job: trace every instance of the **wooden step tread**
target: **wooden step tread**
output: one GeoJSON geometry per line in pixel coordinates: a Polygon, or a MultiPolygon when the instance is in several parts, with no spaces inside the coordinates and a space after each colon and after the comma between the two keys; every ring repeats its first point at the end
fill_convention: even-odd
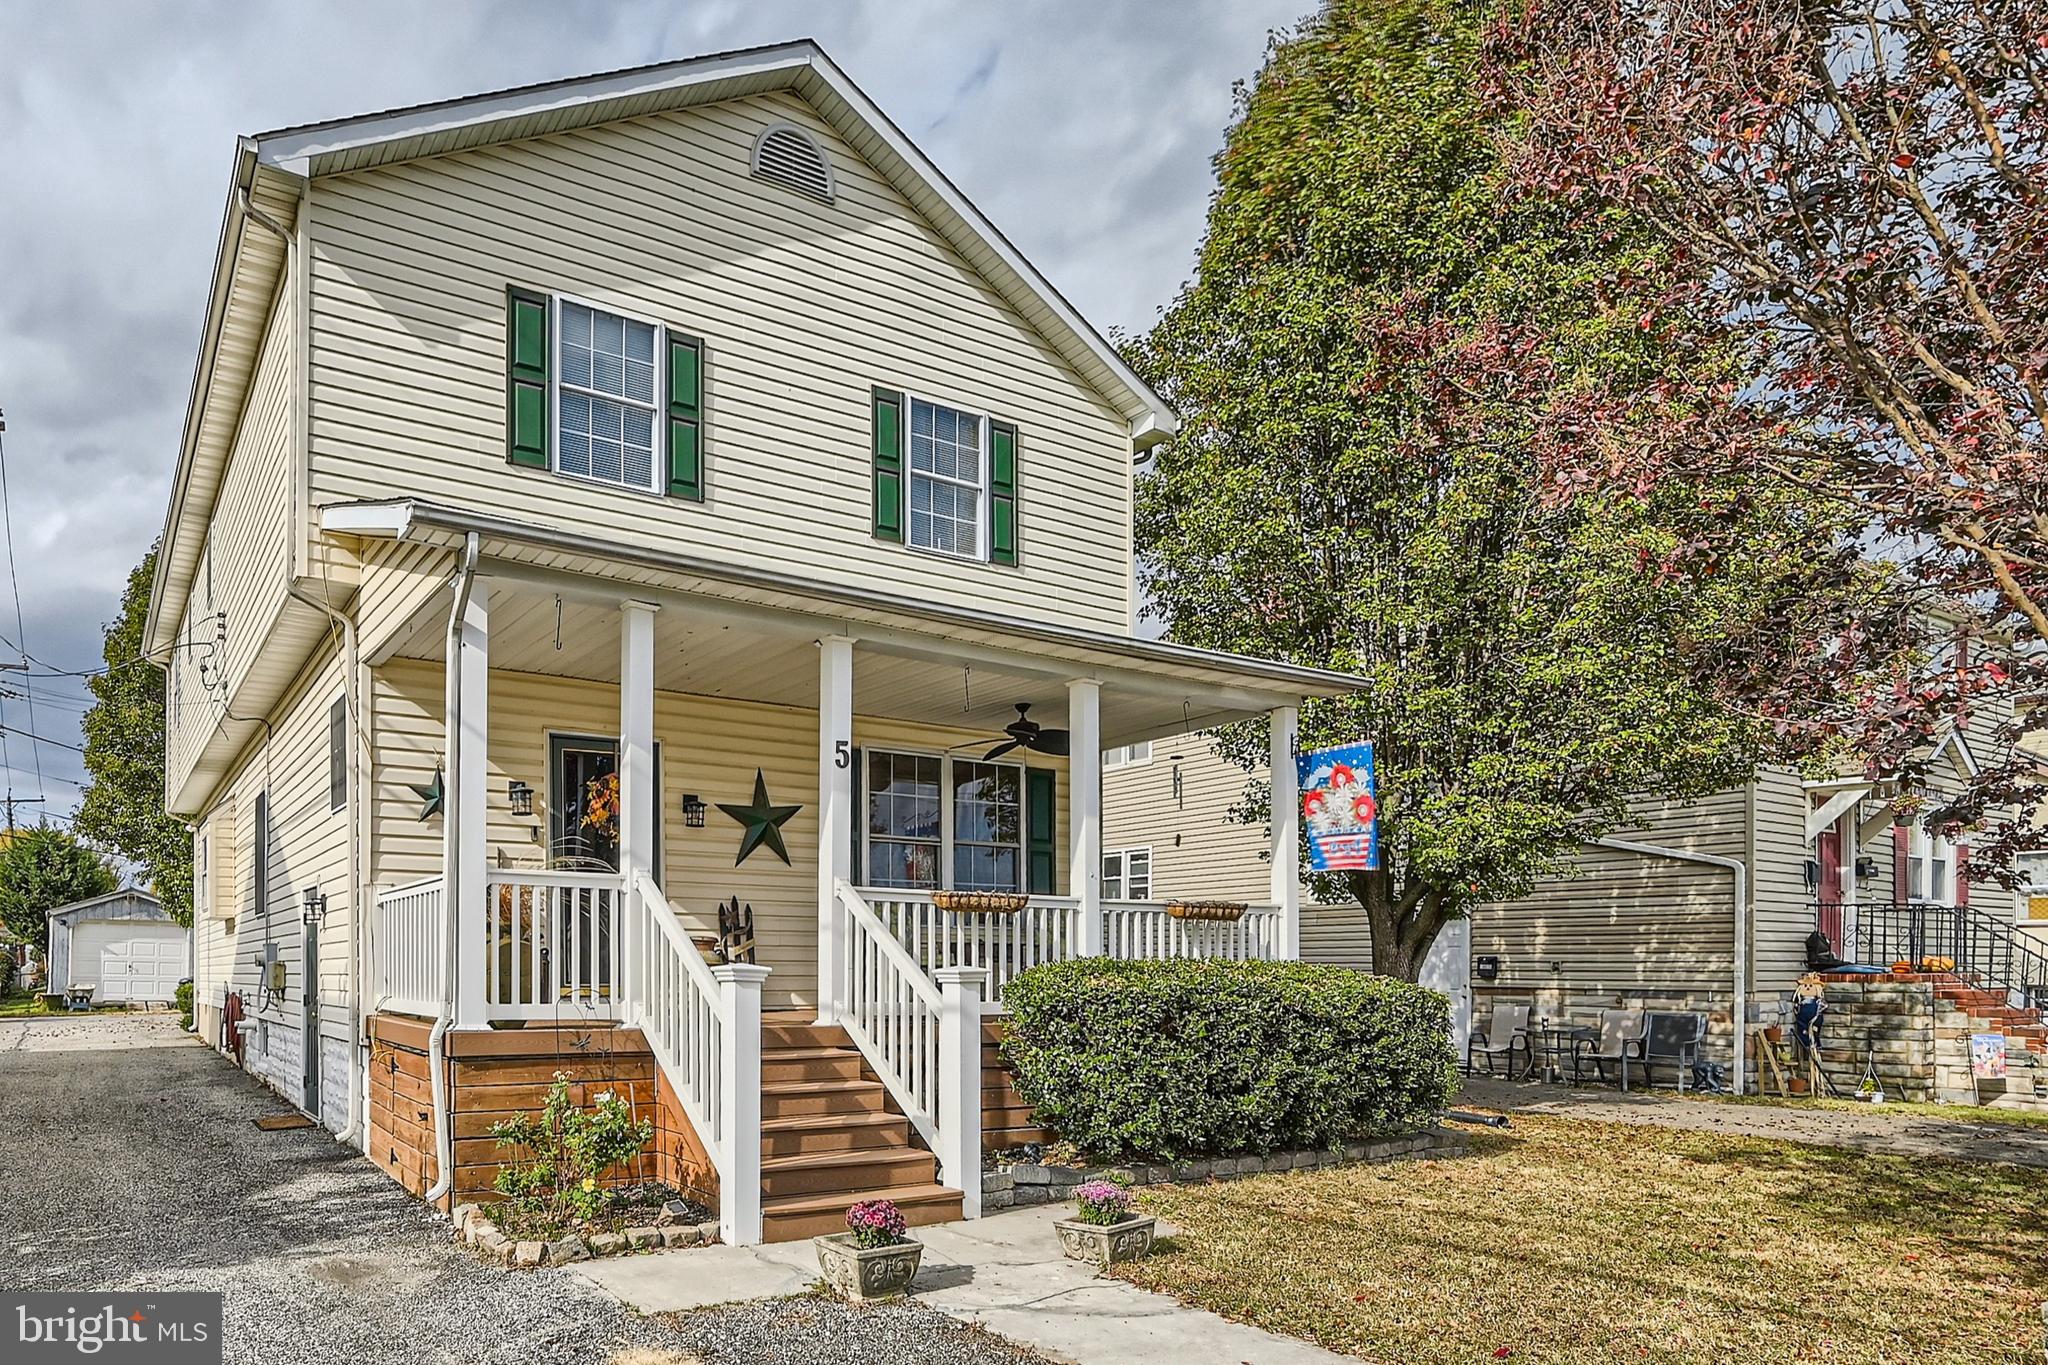
{"type": "Polygon", "coordinates": [[[843,1047],[827,1045],[765,1045],[762,1051],[763,1063],[773,1061],[788,1062],[818,1060],[837,1061],[860,1056],[858,1049],[850,1043],[843,1047]]]}
{"type": "Polygon", "coordinates": [[[962,1197],[961,1191],[935,1183],[882,1187],[870,1190],[768,1197],[762,1200],[763,1215],[793,1215],[842,1211],[858,1201],[887,1198],[901,1206],[920,1206],[949,1202],[958,1203],[962,1197]]]}
{"type": "Polygon", "coordinates": [[[863,1077],[765,1082],[761,1089],[764,1097],[809,1095],[844,1092],[866,1092],[883,1089],[882,1081],[864,1073],[863,1077]]]}
{"type": "Polygon", "coordinates": [[[904,1115],[884,1111],[851,1113],[783,1116],[762,1119],[763,1132],[794,1132],[832,1130],[850,1127],[878,1127],[909,1122],[904,1115]]]}
{"type": "Polygon", "coordinates": [[[787,1171],[879,1165],[922,1164],[935,1162],[934,1154],[922,1148],[901,1146],[770,1157],[764,1157],[760,1164],[764,1175],[780,1171],[787,1171]]]}

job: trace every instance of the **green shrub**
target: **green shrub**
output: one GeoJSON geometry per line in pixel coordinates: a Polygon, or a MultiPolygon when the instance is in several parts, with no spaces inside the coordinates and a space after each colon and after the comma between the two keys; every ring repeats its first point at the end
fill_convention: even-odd
{"type": "Polygon", "coordinates": [[[179,982],[174,991],[174,1003],[180,1014],[181,1027],[190,1032],[194,1026],[193,993],[193,983],[189,980],[179,982]]]}
{"type": "Polygon", "coordinates": [[[634,1118],[629,1102],[608,1088],[594,1095],[587,1109],[576,1105],[567,1073],[556,1072],[541,1110],[500,1121],[488,1130],[505,1156],[494,1186],[512,1203],[514,1215],[557,1228],[597,1217],[613,1198],[601,1182],[608,1171],[638,1157],[653,1138],[653,1122],[634,1118]]]}
{"type": "Polygon", "coordinates": [[[1294,963],[1085,959],[1041,966],[1019,975],[1005,991],[1012,1018],[1001,1045],[1022,1094],[1040,1121],[1096,1160],[1256,1154],[1279,1150],[1327,1148],[1355,1138],[1418,1130],[1436,1121],[1455,1088],[1447,999],[1424,987],[1341,968],[1294,963]]]}

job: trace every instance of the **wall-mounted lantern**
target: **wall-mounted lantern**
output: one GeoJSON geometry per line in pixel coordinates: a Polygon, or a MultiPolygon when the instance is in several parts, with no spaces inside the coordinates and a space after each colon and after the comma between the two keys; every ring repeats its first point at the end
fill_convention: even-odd
{"type": "Polygon", "coordinates": [[[508,792],[512,814],[516,816],[530,816],[533,812],[533,788],[523,780],[513,779],[509,784],[508,792]]]}
{"type": "Polygon", "coordinates": [[[317,885],[308,885],[303,894],[303,917],[306,923],[323,923],[327,907],[326,898],[317,885]]]}
{"type": "Polygon", "coordinates": [[[682,803],[682,811],[686,828],[704,828],[706,820],[707,805],[698,794],[685,794],[682,803]]]}

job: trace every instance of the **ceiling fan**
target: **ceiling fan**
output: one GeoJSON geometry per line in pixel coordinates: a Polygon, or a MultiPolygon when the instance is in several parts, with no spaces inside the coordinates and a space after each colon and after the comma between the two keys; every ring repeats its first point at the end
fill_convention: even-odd
{"type": "Polygon", "coordinates": [[[1064,729],[1047,729],[1029,718],[1030,703],[1017,703],[1018,718],[1003,729],[1009,738],[985,754],[983,761],[992,761],[1021,746],[1032,751],[1052,756],[1067,756],[1069,752],[1069,732],[1064,729]]]}

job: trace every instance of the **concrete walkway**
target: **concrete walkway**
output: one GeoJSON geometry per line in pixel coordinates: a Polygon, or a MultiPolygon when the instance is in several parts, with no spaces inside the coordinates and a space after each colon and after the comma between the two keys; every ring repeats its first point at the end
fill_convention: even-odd
{"type": "Polygon", "coordinates": [[[1616,1089],[1573,1089],[1540,1081],[1512,1082],[1477,1076],[1468,1078],[1456,1103],[1466,1107],[1767,1138],[1886,1155],[1941,1158],[2048,1168],[2048,1125],[1972,1122],[1961,1106],[1953,1119],[1873,1105],[1850,1110],[1786,1105],[1736,1104],[1678,1098],[1671,1092],[1622,1094],[1616,1089]]]}
{"type": "MultiPolygon", "coordinates": [[[[1062,1257],[1052,1223],[1066,1212],[1063,1207],[1036,1207],[914,1231],[927,1248],[912,1292],[918,1302],[1077,1365],[1122,1365],[1141,1360],[1242,1362],[1246,1365],[1335,1365],[1352,1359],[1228,1320],[1095,1273],[1090,1266],[1062,1257]]],[[[642,1312],[680,1312],[722,1302],[801,1293],[820,1278],[813,1249],[808,1241],[751,1248],[714,1247],[578,1264],[570,1271],[642,1312]]]]}

